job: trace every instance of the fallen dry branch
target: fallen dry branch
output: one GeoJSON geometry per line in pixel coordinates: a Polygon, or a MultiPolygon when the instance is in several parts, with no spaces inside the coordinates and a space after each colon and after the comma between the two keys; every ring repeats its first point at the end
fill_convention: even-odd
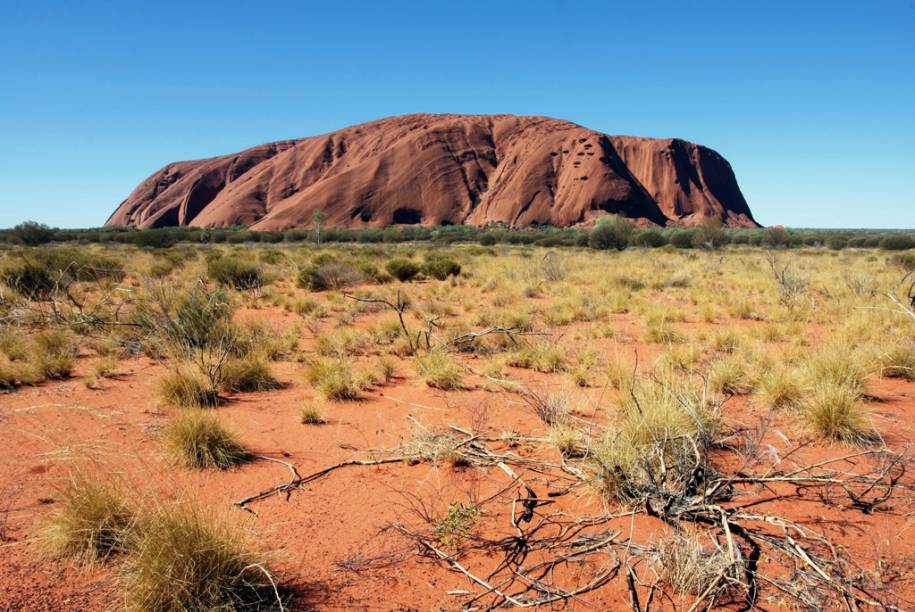
{"type": "Polygon", "coordinates": [[[327,467],[303,477],[294,475],[290,480],[234,502],[234,505],[244,509],[250,504],[284,492],[287,494],[287,500],[293,490],[323,477],[339,469],[354,466],[374,466],[408,461],[409,457],[390,457],[376,460],[347,460],[327,467]]]}

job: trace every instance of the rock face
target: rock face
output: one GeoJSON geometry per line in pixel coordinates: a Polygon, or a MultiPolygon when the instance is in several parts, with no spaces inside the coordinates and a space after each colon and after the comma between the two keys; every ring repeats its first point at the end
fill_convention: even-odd
{"type": "Polygon", "coordinates": [[[711,217],[731,226],[757,226],[727,161],[713,150],[681,140],[611,136],[565,121],[542,117],[419,114],[384,119],[313,137],[269,143],[233,155],[169,164],[142,182],[109,218],[106,225],[148,228],[181,225],[202,227],[244,225],[256,230],[280,230],[310,226],[314,210],[325,212],[327,226],[345,227],[384,226],[395,224],[507,224],[514,227],[535,224],[566,226],[589,223],[604,213],[618,213],[644,224],[698,224],[711,217]]]}

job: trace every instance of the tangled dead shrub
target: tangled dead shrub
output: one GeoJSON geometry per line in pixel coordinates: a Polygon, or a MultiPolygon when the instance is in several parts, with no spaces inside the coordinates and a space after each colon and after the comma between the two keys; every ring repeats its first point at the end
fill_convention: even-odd
{"type": "Polygon", "coordinates": [[[732,562],[727,551],[711,539],[709,545],[703,546],[700,535],[676,531],[658,541],[655,559],[661,570],[666,581],[678,592],[707,597],[713,596],[712,590],[725,591],[730,582],[740,584],[743,573],[743,565],[740,561],[732,562]]]}

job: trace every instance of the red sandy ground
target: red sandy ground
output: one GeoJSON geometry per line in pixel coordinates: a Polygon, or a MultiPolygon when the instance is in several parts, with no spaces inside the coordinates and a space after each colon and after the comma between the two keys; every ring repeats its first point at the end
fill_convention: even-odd
{"type": "MultiPolygon", "coordinates": [[[[252,506],[256,516],[235,508],[231,502],[288,479],[286,466],[260,459],[228,472],[197,472],[172,466],[161,457],[157,433],[171,413],[156,400],[155,385],[165,367],[142,358],[122,361],[117,380],[100,380],[98,389],[88,389],[79,378],[22,389],[0,397],[0,549],[0,610],[101,610],[121,607],[114,568],[105,566],[87,570],[72,563],[43,559],[32,539],[75,466],[114,474],[130,483],[138,497],[191,498],[235,517],[253,530],[259,543],[272,552],[271,565],[294,593],[293,609],[438,610],[459,609],[461,599],[447,592],[473,589],[467,578],[411,554],[392,567],[356,573],[339,568],[334,563],[358,555],[411,550],[400,537],[377,534],[387,522],[412,519],[407,506],[411,493],[430,501],[440,514],[452,500],[465,500],[476,491],[482,498],[510,484],[509,478],[498,469],[462,469],[428,464],[346,468],[286,496],[275,496],[252,506]]],[[[296,362],[274,363],[275,375],[288,386],[278,391],[235,395],[218,411],[254,452],[294,463],[303,475],[353,456],[366,457],[368,449],[394,449],[414,431],[408,415],[429,426],[470,426],[478,407],[485,404],[492,433],[510,430],[541,436],[546,431],[516,394],[484,390],[481,379],[475,389],[446,393],[427,388],[414,374],[409,361],[399,361],[396,380],[365,393],[360,401],[330,403],[330,423],[322,426],[299,425],[298,412],[304,398],[313,396],[296,362]]],[[[902,608],[914,600],[912,578],[915,573],[915,536],[911,508],[894,507],[892,512],[869,515],[810,503],[773,504],[768,510],[824,529],[865,569],[904,577],[894,586],[902,608]]],[[[900,450],[915,438],[915,384],[879,379],[871,385],[873,419],[891,449],[900,450]]],[[[617,578],[601,590],[557,607],[600,609],[629,609],[625,580],[617,578]]],[[[773,435],[769,441],[782,451],[807,438],[802,426],[789,416],[779,416],[772,426],[788,435],[790,442],[773,435]]],[[[850,454],[850,448],[816,441],[794,459],[800,463],[850,454]]],[[[595,341],[595,348],[630,355],[636,347],[644,358],[658,348],[626,339],[595,341]]],[[[583,514],[600,512],[601,504],[594,496],[573,494],[559,500],[561,507],[583,514]]],[[[734,398],[724,406],[727,421],[748,422],[756,409],[743,398],[734,398]]],[[[562,377],[511,369],[511,376],[541,387],[560,384],[562,377]]],[[[634,539],[644,541],[663,529],[651,519],[638,519],[634,539]]],[[[636,335],[637,323],[630,315],[616,315],[614,325],[625,334],[636,335]]],[[[266,309],[257,313],[285,326],[296,318],[280,310],[266,309]]],[[[526,474],[540,492],[551,487],[541,476],[526,474]]],[[[88,356],[82,357],[76,375],[88,373],[88,356]]],[[[592,389],[581,392],[595,401],[604,391],[592,389]]],[[[762,608],[777,609],[779,603],[762,600],[762,608]]],[[[309,347],[313,339],[307,330],[301,345],[309,347]]]]}

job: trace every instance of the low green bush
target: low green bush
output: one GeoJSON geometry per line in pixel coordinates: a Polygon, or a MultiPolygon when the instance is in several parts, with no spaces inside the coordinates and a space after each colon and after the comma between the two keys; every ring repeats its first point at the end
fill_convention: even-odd
{"type": "Polygon", "coordinates": [[[434,258],[424,263],[422,267],[422,273],[438,280],[444,280],[450,276],[458,276],[461,272],[461,265],[451,259],[441,258],[434,258]]]}
{"type": "Polygon", "coordinates": [[[413,279],[420,271],[420,267],[413,261],[401,258],[396,258],[387,262],[386,269],[389,274],[400,281],[405,282],[413,279]]]}
{"type": "Polygon", "coordinates": [[[259,267],[255,263],[244,262],[233,256],[228,256],[211,259],[207,263],[207,274],[210,279],[222,285],[241,290],[251,290],[260,288],[263,284],[263,277],[259,267]]]}

